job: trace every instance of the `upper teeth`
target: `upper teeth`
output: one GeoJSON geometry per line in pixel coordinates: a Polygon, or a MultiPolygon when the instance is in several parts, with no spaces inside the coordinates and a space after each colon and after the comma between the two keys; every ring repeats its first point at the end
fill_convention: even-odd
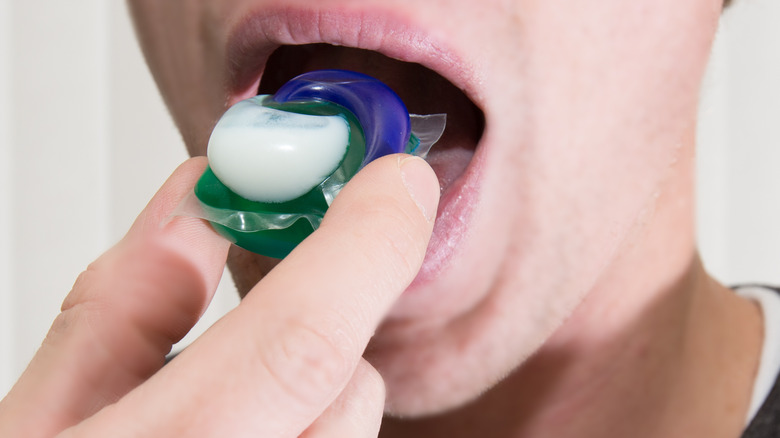
{"type": "Polygon", "coordinates": [[[349,141],[349,125],[342,116],[318,116],[293,113],[262,106],[262,101],[267,96],[256,96],[236,104],[227,111],[217,124],[209,140],[208,151],[209,163],[215,175],[229,188],[237,194],[252,201],[275,203],[288,201],[302,196],[321,183],[338,168],[346,153],[349,141]]]}

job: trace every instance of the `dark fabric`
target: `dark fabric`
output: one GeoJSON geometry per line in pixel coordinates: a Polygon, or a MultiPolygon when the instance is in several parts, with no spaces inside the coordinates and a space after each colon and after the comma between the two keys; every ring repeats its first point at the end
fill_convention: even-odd
{"type": "Polygon", "coordinates": [[[759,410],[756,415],[742,435],[742,438],[776,438],[780,437],[780,380],[776,380],[775,384],[766,400],[759,410]]]}
{"type": "MultiPolygon", "coordinates": [[[[778,378],[764,403],[760,408],[753,419],[743,433],[741,438],[780,438],[780,378],[778,378]]],[[[780,293],[780,289],[773,287],[759,286],[776,292],[780,293]]]]}

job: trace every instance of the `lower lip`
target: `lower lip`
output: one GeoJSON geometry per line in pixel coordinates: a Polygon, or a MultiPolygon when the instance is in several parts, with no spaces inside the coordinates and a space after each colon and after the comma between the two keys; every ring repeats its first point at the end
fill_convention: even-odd
{"type": "Polygon", "coordinates": [[[439,170],[440,180],[444,177],[443,188],[433,232],[423,264],[417,276],[407,291],[412,292],[433,281],[447,269],[450,261],[459,250],[463,239],[467,236],[473,213],[478,202],[480,165],[481,158],[478,147],[477,152],[467,151],[445,151],[441,161],[449,159],[462,162],[453,165],[462,168],[462,172],[457,169],[444,169],[453,163],[440,165],[435,158],[431,160],[434,169],[439,170]],[[456,172],[460,175],[447,185],[447,171],[456,172]],[[445,156],[452,153],[462,155],[456,158],[445,156]],[[464,165],[463,160],[467,160],[464,165]]]}

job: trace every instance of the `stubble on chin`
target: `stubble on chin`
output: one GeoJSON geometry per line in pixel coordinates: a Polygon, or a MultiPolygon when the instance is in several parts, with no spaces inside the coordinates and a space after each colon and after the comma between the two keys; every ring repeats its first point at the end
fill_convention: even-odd
{"type": "Polygon", "coordinates": [[[236,246],[232,246],[228,254],[227,264],[239,295],[243,299],[250,290],[268,274],[281,260],[257,255],[236,246]]]}

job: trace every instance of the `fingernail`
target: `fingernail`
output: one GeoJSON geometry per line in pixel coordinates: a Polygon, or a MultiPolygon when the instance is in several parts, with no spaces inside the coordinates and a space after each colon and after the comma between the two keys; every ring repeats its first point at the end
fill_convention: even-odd
{"type": "Polygon", "coordinates": [[[436,215],[440,192],[438,179],[433,171],[427,163],[422,159],[418,157],[407,157],[402,160],[399,165],[403,182],[411,197],[421,211],[428,222],[434,221],[436,215]]]}

